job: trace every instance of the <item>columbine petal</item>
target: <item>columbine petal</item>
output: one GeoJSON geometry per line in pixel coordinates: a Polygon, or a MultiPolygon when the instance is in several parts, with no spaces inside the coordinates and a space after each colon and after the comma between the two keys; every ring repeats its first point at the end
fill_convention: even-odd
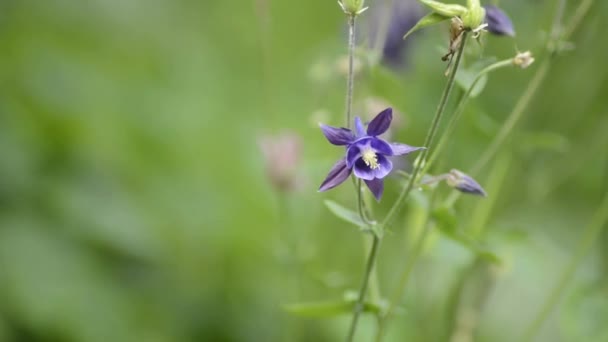
{"type": "Polygon", "coordinates": [[[372,180],[365,180],[365,182],[368,187],[376,199],[378,201],[379,201],[383,193],[384,187],[384,181],[381,179],[374,179],[372,180]]]}
{"type": "Polygon", "coordinates": [[[321,192],[329,190],[339,185],[347,179],[351,173],[352,169],[346,166],[346,162],[345,159],[341,159],[333,166],[328,175],[321,185],[318,191],[321,192]]]}
{"type": "Polygon", "coordinates": [[[450,186],[462,192],[470,194],[479,195],[484,197],[487,195],[485,191],[480,184],[476,182],[473,178],[466,174],[458,170],[452,169],[447,175],[446,183],[450,186]]]}
{"type": "Polygon", "coordinates": [[[346,159],[346,163],[347,167],[352,168],[357,159],[360,158],[361,154],[361,149],[356,145],[351,145],[347,150],[346,159]]]}
{"type": "Polygon", "coordinates": [[[416,147],[404,144],[398,143],[391,143],[390,146],[392,150],[392,155],[398,156],[400,155],[404,155],[420,150],[425,149],[425,147],[416,147]]]}
{"type": "Polygon", "coordinates": [[[393,150],[390,145],[390,144],[381,139],[375,138],[373,139],[372,139],[370,144],[373,149],[377,152],[384,155],[391,156],[393,155],[393,150]]]}
{"type": "Polygon", "coordinates": [[[371,136],[377,136],[382,134],[387,131],[389,127],[392,120],[392,108],[389,107],[378,114],[369,124],[367,130],[367,134],[371,136]]]}
{"type": "Polygon", "coordinates": [[[360,157],[355,163],[353,168],[355,176],[364,180],[372,180],[376,178],[381,179],[388,175],[392,169],[392,163],[389,159],[382,155],[377,155],[378,161],[378,167],[374,169],[370,168],[360,157]]]}
{"type": "Polygon", "coordinates": [[[360,118],[359,117],[355,117],[355,125],[356,133],[357,137],[362,137],[366,135],[365,129],[363,124],[360,118]]]}
{"type": "Polygon", "coordinates": [[[329,126],[320,123],[320,127],[323,133],[330,143],[334,145],[347,145],[353,142],[355,138],[351,130],[344,128],[340,128],[329,126]]]}
{"type": "Polygon", "coordinates": [[[506,13],[499,8],[495,6],[489,5],[484,6],[486,13],[485,20],[488,25],[488,31],[496,35],[500,35],[515,36],[515,31],[511,20],[506,13]]]}

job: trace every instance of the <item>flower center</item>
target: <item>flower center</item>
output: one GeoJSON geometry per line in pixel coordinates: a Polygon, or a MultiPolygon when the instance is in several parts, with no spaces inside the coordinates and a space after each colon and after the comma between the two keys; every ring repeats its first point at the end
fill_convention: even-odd
{"type": "Polygon", "coordinates": [[[369,148],[362,153],[362,159],[366,165],[372,169],[376,169],[380,167],[376,153],[371,149],[369,148]]]}

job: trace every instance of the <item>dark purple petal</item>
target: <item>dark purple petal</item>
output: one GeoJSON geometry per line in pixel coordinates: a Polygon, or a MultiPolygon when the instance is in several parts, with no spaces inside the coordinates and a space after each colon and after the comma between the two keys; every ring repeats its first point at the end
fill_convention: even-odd
{"type": "Polygon", "coordinates": [[[346,159],[346,163],[347,167],[352,168],[355,162],[361,155],[361,150],[358,145],[352,144],[347,150],[346,159]]]}
{"type": "Polygon", "coordinates": [[[378,167],[374,169],[371,168],[360,158],[356,161],[353,168],[355,176],[361,179],[366,180],[372,180],[376,178],[380,179],[384,177],[389,174],[392,169],[392,163],[389,159],[382,155],[377,155],[378,163],[378,167]]]}
{"type": "Polygon", "coordinates": [[[473,178],[466,174],[462,172],[455,169],[452,169],[448,175],[446,181],[448,185],[462,192],[475,195],[486,196],[486,192],[473,178]]]}
{"type": "Polygon", "coordinates": [[[362,137],[366,135],[365,129],[363,124],[360,118],[359,117],[355,117],[355,125],[356,133],[357,137],[362,137]]]}
{"type": "Polygon", "coordinates": [[[371,136],[377,136],[382,134],[387,131],[389,127],[392,120],[392,108],[389,107],[378,114],[369,124],[367,130],[367,134],[371,136]]]}
{"type": "Polygon", "coordinates": [[[492,33],[496,35],[503,36],[515,36],[515,31],[511,20],[506,13],[499,8],[495,6],[491,5],[484,6],[486,13],[485,20],[488,25],[487,30],[492,33]]]}
{"type": "Polygon", "coordinates": [[[345,181],[351,173],[352,169],[347,167],[345,159],[341,159],[333,166],[328,175],[321,185],[318,191],[321,192],[329,190],[339,185],[345,181]]]}
{"type": "Polygon", "coordinates": [[[379,178],[379,179],[383,178],[389,174],[392,169],[393,166],[391,161],[386,157],[382,155],[377,155],[378,159],[379,168],[375,169],[375,178],[379,178]]]}
{"type": "Polygon", "coordinates": [[[330,143],[334,145],[347,145],[354,141],[355,137],[351,130],[344,128],[340,128],[329,126],[320,123],[320,127],[323,133],[330,143]]]}
{"type": "Polygon", "coordinates": [[[425,149],[425,147],[416,147],[404,144],[398,143],[391,143],[390,146],[392,149],[393,155],[397,156],[401,155],[405,155],[419,150],[425,149]]]}
{"type": "Polygon", "coordinates": [[[373,138],[371,141],[371,146],[376,152],[384,155],[391,156],[393,155],[393,150],[389,144],[383,140],[377,138],[373,138]]]}
{"type": "Polygon", "coordinates": [[[381,179],[374,179],[372,180],[364,180],[366,184],[370,190],[373,194],[377,201],[379,201],[383,193],[384,187],[384,181],[381,179]]]}

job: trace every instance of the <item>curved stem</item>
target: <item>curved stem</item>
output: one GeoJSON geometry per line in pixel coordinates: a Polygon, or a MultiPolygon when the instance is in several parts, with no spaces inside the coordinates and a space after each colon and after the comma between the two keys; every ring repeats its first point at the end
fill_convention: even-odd
{"type": "Polygon", "coordinates": [[[353,315],[348,335],[346,339],[347,342],[353,341],[354,336],[357,328],[360,315],[363,310],[365,297],[367,290],[369,282],[370,276],[372,273],[377,256],[378,248],[380,243],[380,239],[375,235],[373,235],[373,240],[371,249],[368,258],[365,272],[359,293],[359,296],[354,308],[353,315]]]}
{"type": "Polygon", "coordinates": [[[442,135],[434,150],[432,151],[427,163],[424,166],[422,174],[425,174],[430,168],[442,151],[454,130],[459,119],[463,112],[470,97],[470,95],[474,88],[484,75],[501,68],[511,66],[513,65],[513,58],[503,60],[488,66],[479,72],[470,86],[460,100],[455,110],[445,131],[442,135]]]}
{"type": "Polygon", "coordinates": [[[355,33],[356,15],[350,15],[348,19],[349,31],[348,54],[348,66],[347,86],[346,105],[346,127],[350,128],[352,124],[351,123],[351,116],[353,96],[354,80],[354,65],[355,43],[355,33]]]}
{"type": "MultiPolygon", "coordinates": [[[[553,59],[557,55],[551,52],[549,55],[537,70],[532,80],[520,98],[498,133],[469,173],[472,176],[476,176],[500,149],[508,136],[522,115],[544,79],[548,73],[553,59]]],[[[586,0],[581,2],[565,31],[561,39],[566,40],[576,29],[584,17],[588,12],[594,0],[586,0]]],[[[460,192],[452,192],[445,202],[446,206],[451,207],[460,196],[460,192]]],[[[551,39],[557,39],[554,32],[559,29],[559,25],[553,25],[551,39]]],[[[561,7],[558,8],[556,16],[560,15],[561,7]]]]}
{"type": "Polygon", "coordinates": [[[486,149],[471,170],[471,175],[476,175],[490,160],[500,149],[507,138],[523,114],[545,78],[551,65],[551,59],[546,59],[541,65],[530,82],[524,93],[506,120],[490,145],[486,149]]]}
{"type": "Polygon", "coordinates": [[[466,42],[468,32],[464,31],[463,33],[462,41],[456,56],[456,60],[450,74],[433,120],[430,128],[425,139],[424,145],[426,149],[422,151],[415,166],[414,170],[408,183],[401,193],[394,204],[391,208],[382,224],[384,228],[390,223],[413,188],[419,173],[423,166],[430,147],[439,126],[440,121],[448,101],[452,89],[454,85],[455,77],[458,70],[466,42]]]}
{"type": "Polygon", "coordinates": [[[546,319],[558,302],[566,287],[569,283],[581,262],[588,253],[592,247],[594,242],[597,241],[603,227],[605,227],[608,221],[608,191],[596,212],[591,222],[587,227],[577,246],[572,258],[561,277],[559,281],[553,289],[536,317],[527,328],[523,336],[522,341],[532,341],[546,319]]]}

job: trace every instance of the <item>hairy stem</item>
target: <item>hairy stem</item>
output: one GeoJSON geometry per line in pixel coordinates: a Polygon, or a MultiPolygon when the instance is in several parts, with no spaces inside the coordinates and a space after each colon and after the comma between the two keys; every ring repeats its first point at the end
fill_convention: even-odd
{"type": "Polygon", "coordinates": [[[581,262],[590,251],[595,241],[597,241],[603,228],[607,225],[608,221],[608,191],[596,212],[591,222],[587,227],[578,243],[571,260],[556,285],[552,290],[534,320],[530,323],[523,336],[522,341],[532,341],[553,309],[557,304],[563,293],[581,262]]]}
{"type": "Polygon", "coordinates": [[[355,43],[356,15],[349,15],[348,22],[349,29],[348,52],[348,69],[347,84],[346,107],[346,127],[350,128],[352,127],[351,116],[353,98],[354,78],[354,63],[355,47],[355,43]]]}
{"type": "Polygon", "coordinates": [[[347,342],[353,341],[354,336],[357,328],[360,315],[363,310],[365,298],[371,274],[372,274],[375,263],[380,242],[380,239],[374,233],[372,244],[369,255],[367,261],[365,273],[363,279],[359,293],[359,296],[354,308],[353,315],[348,335],[346,339],[347,342]]]}
{"type": "Polygon", "coordinates": [[[424,145],[426,149],[422,151],[419,157],[408,183],[401,193],[384,220],[382,225],[385,227],[390,224],[413,188],[419,173],[423,166],[430,147],[435,136],[442,116],[450,96],[450,94],[455,82],[455,76],[458,70],[466,42],[468,32],[464,31],[463,33],[462,41],[456,56],[456,60],[449,76],[430,128],[425,139],[424,145]]]}

